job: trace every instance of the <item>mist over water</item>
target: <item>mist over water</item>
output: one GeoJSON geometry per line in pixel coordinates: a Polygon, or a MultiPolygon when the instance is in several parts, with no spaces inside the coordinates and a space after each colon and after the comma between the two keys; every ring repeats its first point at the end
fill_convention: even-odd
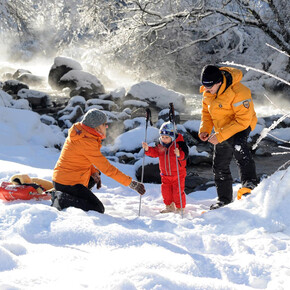
{"type": "MultiPolygon", "coordinates": [[[[96,76],[103,84],[107,92],[123,87],[127,90],[134,84],[147,80],[144,76],[135,73],[134,69],[119,63],[115,60],[113,61],[106,58],[105,52],[100,49],[77,46],[64,49],[60,53],[53,56],[38,53],[34,58],[29,55],[24,59],[31,57],[29,60],[13,60],[12,56],[7,46],[2,44],[0,54],[0,77],[4,72],[9,72],[13,73],[19,69],[29,70],[33,74],[44,78],[45,80],[41,87],[37,87],[29,86],[33,89],[43,90],[47,92],[53,91],[48,84],[48,75],[56,56],[62,56],[71,58],[79,62],[82,66],[84,71],[88,72],[96,76]]],[[[284,94],[275,94],[268,92],[256,92],[255,89],[251,88],[253,95],[256,113],[258,117],[263,117],[280,114],[284,114],[290,111],[290,98],[284,94]],[[266,94],[268,98],[263,95],[266,94]]],[[[202,102],[202,96],[198,91],[198,87],[193,87],[192,92],[187,89],[185,91],[179,90],[178,92],[185,95],[186,105],[183,112],[178,112],[188,116],[192,119],[199,119],[201,114],[202,102]]],[[[171,90],[170,83],[162,82],[156,78],[154,82],[171,90]]],[[[199,84],[199,80],[195,80],[195,84],[199,84]]],[[[4,81],[2,77],[1,81],[4,81]]]]}

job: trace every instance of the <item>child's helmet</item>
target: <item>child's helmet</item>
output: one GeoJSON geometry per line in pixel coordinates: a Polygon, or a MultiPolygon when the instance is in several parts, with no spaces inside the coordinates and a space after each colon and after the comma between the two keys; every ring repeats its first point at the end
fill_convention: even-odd
{"type": "Polygon", "coordinates": [[[174,128],[174,124],[172,122],[168,121],[169,122],[164,122],[161,126],[159,132],[160,136],[164,135],[167,136],[171,137],[173,142],[176,136],[174,128]]]}

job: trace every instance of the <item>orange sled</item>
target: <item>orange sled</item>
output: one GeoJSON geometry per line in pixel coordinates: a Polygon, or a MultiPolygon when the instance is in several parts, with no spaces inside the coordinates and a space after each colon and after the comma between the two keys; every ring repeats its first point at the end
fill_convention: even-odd
{"type": "Polygon", "coordinates": [[[31,185],[16,185],[12,183],[8,182],[2,182],[0,185],[0,199],[8,201],[16,200],[18,199],[25,200],[29,200],[33,199],[38,200],[50,200],[52,196],[48,193],[42,192],[44,193],[39,193],[35,187],[31,185]]]}

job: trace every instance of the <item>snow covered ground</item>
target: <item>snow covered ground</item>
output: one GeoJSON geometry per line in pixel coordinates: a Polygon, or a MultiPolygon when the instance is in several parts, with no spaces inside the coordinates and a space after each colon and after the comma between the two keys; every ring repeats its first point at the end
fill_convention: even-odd
{"type": "MultiPolygon", "coordinates": [[[[124,290],[145,289],[289,289],[290,277],[290,215],[289,211],[290,197],[290,169],[277,172],[260,183],[251,196],[220,209],[201,214],[216,198],[215,188],[193,193],[187,196],[187,207],[183,218],[179,215],[171,213],[161,215],[159,211],[163,206],[160,191],[160,185],[146,184],[147,193],[142,197],[141,217],[138,216],[140,198],[134,191],[120,185],[106,176],[102,176],[103,187],[95,192],[105,205],[106,211],[104,215],[92,211],[87,212],[74,208],[69,208],[61,212],[51,207],[49,201],[26,201],[0,202],[0,289],[10,290],[23,289],[116,289],[124,290]]],[[[5,110],[1,110],[0,133],[0,182],[9,180],[12,175],[25,173],[31,176],[51,180],[53,168],[60,151],[43,145],[58,141],[61,136],[39,121],[35,112],[4,108],[10,112],[5,115],[5,110]]],[[[115,163],[117,167],[134,178],[134,166],[115,163]]],[[[235,195],[240,185],[234,185],[235,195]]]]}

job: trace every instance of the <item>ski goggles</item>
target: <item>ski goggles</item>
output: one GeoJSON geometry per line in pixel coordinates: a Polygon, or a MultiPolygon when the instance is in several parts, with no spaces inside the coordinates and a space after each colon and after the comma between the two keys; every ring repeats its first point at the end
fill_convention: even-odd
{"type": "Polygon", "coordinates": [[[174,137],[175,136],[174,132],[170,131],[162,130],[160,130],[159,134],[162,135],[166,135],[172,137],[174,137]]]}
{"type": "Polygon", "coordinates": [[[214,85],[214,84],[211,86],[205,86],[204,84],[205,89],[211,89],[214,85]]]}

